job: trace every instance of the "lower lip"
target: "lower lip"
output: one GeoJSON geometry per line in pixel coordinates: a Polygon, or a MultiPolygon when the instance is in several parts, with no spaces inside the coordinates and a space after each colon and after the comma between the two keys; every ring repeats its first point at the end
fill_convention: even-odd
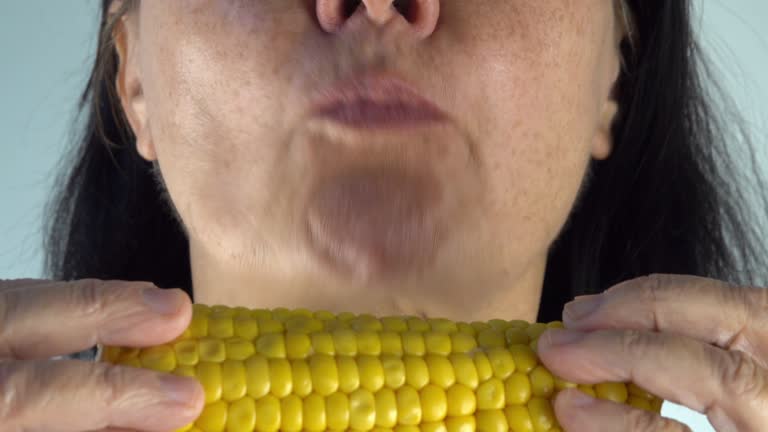
{"type": "Polygon", "coordinates": [[[415,105],[409,105],[405,102],[382,103],[365,100],[336,104],[319,109],[316,113],[318,117],[326,119],[349,126],[359,128],[383,128],[414,127],[427,125],[445,121],[445,116],[432,108],[415,105]]]}

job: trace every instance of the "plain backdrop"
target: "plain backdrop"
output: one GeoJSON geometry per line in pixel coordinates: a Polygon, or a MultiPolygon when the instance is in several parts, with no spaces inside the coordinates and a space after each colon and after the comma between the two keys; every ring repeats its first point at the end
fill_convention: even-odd
{"type": "MultiPolygon", "coordinates": [[[[84,85],[94,53],[98,0],[5,0],[0,3],[0,127],[2,152],[0,156],[0,278],[40,277],[42,270],[41,236],[42,208],[52,184],[52,172],[71,137],[70,125],[77,99],[84,85]]],[[[716,64],[726,89],[733,95],[747,120],[752,137],[762,153],[758,157],[768,171],[768,37],[764,31],[768,16],[768,2],[764,0],[696,0],[696,24],[700,37],[716,64]]],[[[666,403],[662,414],[684,420],[697,432],[712,431],[704,417],[677,406],[666,403]]]]}

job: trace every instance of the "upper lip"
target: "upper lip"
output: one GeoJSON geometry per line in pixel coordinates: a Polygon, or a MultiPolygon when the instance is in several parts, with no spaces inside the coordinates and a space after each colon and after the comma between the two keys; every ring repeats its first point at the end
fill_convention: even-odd
{"type": "Polygon", "coordinates": [[[366,73],[342,79],[317,93],[312,106],[312,113],[317,116],[359,127],[390,127],[420,124],[431,122],[445,121],[448,117],[436,104],[425,97],[409,83],[393,74],[385,73],[366,73]]]}

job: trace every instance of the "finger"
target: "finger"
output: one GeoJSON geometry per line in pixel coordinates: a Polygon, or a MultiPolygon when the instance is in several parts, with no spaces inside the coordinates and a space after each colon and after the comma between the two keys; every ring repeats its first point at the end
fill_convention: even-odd
{"type": "Polygon", "coordinates": [[[28,279],[2,280],[0,280],[0,291],[27,287],[31,287],[54,283],[55,282],[48,280],[36,279],[32,279],[26,278],[28,279]]]}
{"type": "Polygon", "coordinates": [[[587,333],[557,329],[545,331],[539,338],[537,348],[542,362],[555,374],[569,381],[592,384],[603,382],[633,382],[659,397],[685,406],[707,415],[714,426],[720,426],[723,430],[768,430],[768,375],[747,353],[739,351],[727,351],[693,339],[671,334],[629,330],[599,330],[587,333]],[[735,429],[729,428],[734,424],[741,427],[735,429]]]}
{"type": "Polygon", "coordinates": [[[0,292],[0,357],[21,359],[44,358],[85,350],[98,343],[109,345],[143,346],[164,343],[178,336],[188,326],[192,312],[191,303],[187,295],[179,290],[160,290],[150,283],[86,280],[76,282],[45,284],[27,289],[13,289],[0,292]]]}
{"type": "Polygon", "coordinates": [[[0,406],[0,422],[2,429],[23,431],[42,430],[53,432],[70,432],[105,429],[111,427],[160,432],[177,429],[193,421],[199,414],[204,404],[203,388],[193,379],[141,369],[111,365],[104,363],[30,361],[26,362],[0,362],[0,388],[2,392],[2,402],[0,406]]]}
{"type": "Polygon", "coordinates": [[[624,404],[620,404],[610,401],[593,398],[576,389],[569,389],[560,391],[554,402],[554,409],[559,422],[564,430],[573,431],[612,432],[620,431],[625,432],[691,432],[690,427],[671,419],[662,417],[652,412],[634,408],[624,404]]]}
{"type": "Polygon", "coordinates": [[[582,297],[566,305],[563,316],[565,327],[584,331],[602,328],[624,328],[672,332],[714,344],[725,349],[738,349],[751,354],[760,359],[768,358],[768,314],[764,313],[768,305],[768,289],[735,286],[719,281],[700,277],[679,275],[652,275],[627,281],[610,288],[602,294],[582,297]]]}

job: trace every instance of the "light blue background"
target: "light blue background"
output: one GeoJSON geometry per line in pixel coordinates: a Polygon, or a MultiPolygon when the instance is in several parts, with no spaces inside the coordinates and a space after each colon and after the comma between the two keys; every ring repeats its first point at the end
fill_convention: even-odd
{"type": "MultiPolygon", "coordinates": [[[[0,3],[0,131],[2,135],[2,153],[0,157],[0,278],[39,277],[42,269],[42,257],[40,245],[41,207],[51,186],[53,167],[60,157],[70,137],[68,126],[73,118],[75,105],[90,66],[94,49],[98,2],[94,0],[5,0],[0,3]]],[[[696,22],[706,47],[715,58],[727,88],[734,96],[747,119],[753,139],[762,152],[763,167],[768,168],[768,43],[764,25],[768,20],[768,0],[696,0],[696,22]]],[[[712,430],[702,416],[668,403],[662,414],[684,420],[698,432],[712,430]]]]}

